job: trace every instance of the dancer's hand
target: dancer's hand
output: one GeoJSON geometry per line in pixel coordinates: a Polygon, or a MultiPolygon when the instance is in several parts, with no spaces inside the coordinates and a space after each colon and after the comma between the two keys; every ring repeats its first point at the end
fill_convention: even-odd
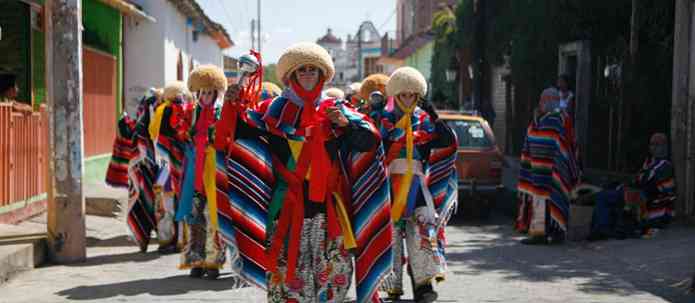
{"type": "Polygon", "coordinates": [[[349,123],[348,119],[345,116],[337,107],[333,106],[326,108],[326,114],[328,118],[332,123],[337,125],[340,127],[344,127],[348,125],[349,123]]]}
{"type": "Polygon", "coordinates": [[[233,85],[229,85],[224,97],[225,102],[234,102],[232,103],[240,102],[239,98],[240,96],[241,86],[238,84],[231,84],[233,85]]]}

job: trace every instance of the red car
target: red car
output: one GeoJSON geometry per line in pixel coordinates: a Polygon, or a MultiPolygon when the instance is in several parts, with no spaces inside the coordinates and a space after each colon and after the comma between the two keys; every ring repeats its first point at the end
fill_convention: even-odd
{"type": "Polygon", "coordinates": [[[506,160],[496,144],[494,135],[487,121],[480,117],[459,112],[445,111],[439,111],[439,117],[449,125],[456,134],[459,142],[458,157],[456,165],[459,179],[458,185],[459,191],[459,207],[462,211],[464,216],[483,218],[487,216],[494,205],[497,195],[503,190],[502,170],[506,160]]]}

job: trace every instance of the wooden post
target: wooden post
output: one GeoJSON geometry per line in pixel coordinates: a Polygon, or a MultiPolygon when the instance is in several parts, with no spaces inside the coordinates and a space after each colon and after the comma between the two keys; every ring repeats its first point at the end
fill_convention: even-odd
{"type": "Polygon", "coordinates": [[[692,180],[692,160],[690,160],[688,147],[691,140],[689,128],[691,118],[690,89],[692,64],[691,55],[692,47],[691,34],[691,21],[693,13],[690,0],[675,0],[674,54],[672,90],[671,125],[671,145],[672,159],[674,163],[675,175],[677,181],[678,199],[676,210],[678,214],[693,215],[692,208],[689,212],[686,206],[692,201],[693,195],[692,180]]]}
{"type": "Polygon", "coordinates": [[[49,141],[50,151],[49,172],[52,186],[49,190],[48,217],[49,257],[56,263],[83,262],[86,258],[85,208],[82,188],[83,156],[82,87],[82,61],[81,0],[62,0],[58,1],[46,1],[50,6],[52,31],[48,33],[52,42],[52,52],[49,56],[50,83],[49,112],[49,141]]]}

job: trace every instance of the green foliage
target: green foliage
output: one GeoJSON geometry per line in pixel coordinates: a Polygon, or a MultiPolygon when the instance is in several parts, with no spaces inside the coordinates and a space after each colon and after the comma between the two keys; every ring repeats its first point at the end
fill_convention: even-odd
{"type": "MultiPolygon", "coordinates": [[[[484,0],[485,12],[484,63],[488,68],[502,63],[504,57],[508,56],[512,71],[512,83],[515,88],[515,124],[512,128],[523,128],[530,118],[530,112],[538,102],[538,97],[543,88],[552,85],[557,75],[559,46],[572,41],[587,40],[591,42],[592,88],[590,111],[591,142],[602,142],[593,154],[605,156],[608,142],[605,130],[616,127],[607,123],[610,104],[615,105],[621,98],[630,104],[631,126],[626,132],[625,153],[628,163],[639,163],[644,153],[647,140],[650,134],[657,131],[668,132],[670,121],[670,102],[672,77],[674,0],[639,1],[639,39],[637,65],[633,69],[634,80],[629,86],[624,82],[612,88],[602,76],[604,67],[609,64],[628,64],[632,0],[484,0]],[[620,87],[632,89],[626,96],[637,96],[627,101],[621,92],[620,87]]],[[[454,18],[456,27],[453,31],[444,26],[451,22],[451,17],[444,14],[438,15],[433,26],[438,36],[432,67],[433,93],[451,97],[450,87],[445,81],[440,83],[445,71],[451,64],[450,59],[455,49],[474,48],[474,0],[461,0],[455,10],[454,18]]]]}
{"type": "Polygon", "coordinates": [[[264,78],[263,81],[271,82],[277,85],[281,88],[285,87],[284,86],[282,82],[278,79],[277,80],[276,71],[276,64],[270,64],[265,66],[264,67],[263,73],[264,78]]]}

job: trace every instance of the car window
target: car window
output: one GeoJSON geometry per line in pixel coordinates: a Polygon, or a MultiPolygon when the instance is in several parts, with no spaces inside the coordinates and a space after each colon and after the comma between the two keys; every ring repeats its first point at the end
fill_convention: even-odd
{"type": "Polygon", "coordinates": [[[479,121],[463,120],[449,120],[447,122],[457,135],[459,143],[459,147],[466,148],[488,148],[492,146],[491,140],[482,125],[479,121]]]}

